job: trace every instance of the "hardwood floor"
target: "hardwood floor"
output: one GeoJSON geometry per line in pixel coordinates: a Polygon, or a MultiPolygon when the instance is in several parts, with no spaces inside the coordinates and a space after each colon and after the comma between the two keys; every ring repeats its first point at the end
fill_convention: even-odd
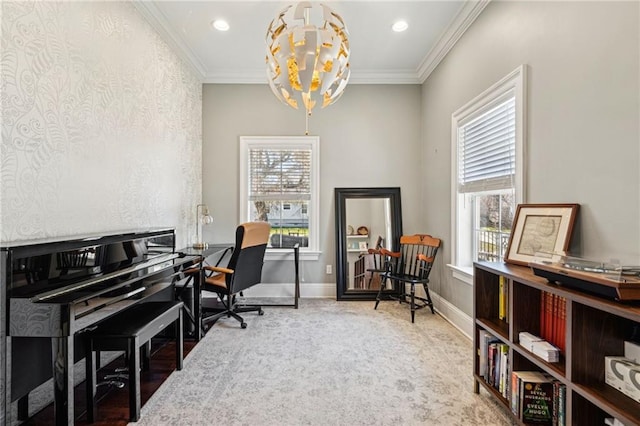
{"type": "MultiPolygon", "coordinates": [[[[175,369],[175,345],[173,341],[154,341],[149,372],[141,371],[141,402],[143,406],[146,402],[175,369]]],[[[107,425],[114,426],[127,425],[129,421],[128,394],[128,382],[124,379],[125,387],[121,389],[101,387],[98,394],[96,422],[91,424],[98,426],[107,425]]],[[[83,382],[75,387],[75,425],[88,425],[86,418],[85,383],[83,382]]],[[[50,425],[54,423],[54,415],[53,404],[50,404],[23,424],[31,426],[50,425]]],[[[124,357],[120,357],[98,371],[98,380],[106,374],[112,373],[115,368],[124,366],[124,357]]],[[[185,359],[197,342],[190,340],[184,340],[184,353],[185,359]]]]}

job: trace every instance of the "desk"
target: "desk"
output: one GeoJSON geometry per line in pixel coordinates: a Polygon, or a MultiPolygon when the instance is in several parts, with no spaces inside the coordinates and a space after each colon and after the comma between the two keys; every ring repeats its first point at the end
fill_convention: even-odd
{"type": "Polygon", "coordinates": [[[300,244],[296,243],[293,248],[294,254],[294,268],[295,272],[294,291],[294,302],[291,304],[267,304],[261,303],[260,306],[277,307],[293,307],[298,310],[299,305],[300,291],[299,268],[299,245],[300,244]]]}
{"type": "Polygon", "coordinates": [[[235,245],[232,243],[220,243],[216,244],[210,244],[205,248],[201,249],[190,247],[180,249],[175,251],[191,256],[199,256],[199,273],[197,277],[194,277],[193,288],[193,310],[191,313],[195,325],[194,336],[196,341],[198,341],[203,337],[202,322],[202,316],[201,301],[202,297],[201,284],[204,280],[204,267],[206,258],[218,254],[224,255],[224,253],[228,248],[230,253],[235,245]]]}

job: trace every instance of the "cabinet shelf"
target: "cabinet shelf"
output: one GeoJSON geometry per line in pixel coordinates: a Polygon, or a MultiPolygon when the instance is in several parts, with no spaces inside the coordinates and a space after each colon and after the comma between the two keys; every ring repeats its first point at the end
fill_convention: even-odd
{"type": "Polygon", "coordinates": [[[582,397],[606,412],[615,417],[626,425],[636,424],[640,424],[640,404],[613,388],[605,384],[598,384],[589,387],[580,385],[575,385],[575,392],[581,395],[582,397]]]}
{"type": "Polygon", "coordinates": [[[504,321],[496,319],[480,318],[476,318],[476,323],[483,328],[502,340],[505,343],[509,343],[508,330],[508,324],[504,321]]]}
{"type": "Polygon", "coordinates": [[[474,373],[474,378],[476,382],[476,383],[480,385],[496,398],[505,404],[508,404],[508,401],[492,386],[484,380],[484,378],[474,373]]]}
{"type": "MultiPolygon", "coordinates": [[[[511,400],[505,398],[479,374],[480,363],[487,363],[487,358],[480,355],[480,338],[488,332],[501,344],[508,346],[508,376],[513,371],[539,371],[545,373],[566,386],[565,411],[565,424],[602,425],[606,417],[614,417],[626,424],[640,424],[640,404],[604,382],[604,356],[623,355],[623,342],[630,339],[634,329],[640,327],[640,302],[621,303],[585,293],[554,283],[550,283],[544,278],[535,276],[528,267],[488,262],[476,262],[474,266],[474,371],[475,391],[484,388],[507,408],[511,409],[511,400]],[[554,300],[552,319],[560,324],[547,340],[551,339],[564,348],[558,363],[550,363],[532,353],[519,344],[519,333],[525,331],[544,338],[549,332],[544,323],[548,324],[548,301],[554,300]],[[503,313],[506,302],[506,316],[501,320],[503,313]]],[[[521,419],[517,419],[518,424],[524,424],[521,419]]]]}
{"type": "Polygon", "coordinates": [[[540,369],[547,372],[559,380],[566,384],[566,363],[565,356],[561,355],[560,361],[556,363],[550,363],[537,356],[520,345],[515,343],[511,343],[512,349],[522,356],[526,358],[540,369]]]}

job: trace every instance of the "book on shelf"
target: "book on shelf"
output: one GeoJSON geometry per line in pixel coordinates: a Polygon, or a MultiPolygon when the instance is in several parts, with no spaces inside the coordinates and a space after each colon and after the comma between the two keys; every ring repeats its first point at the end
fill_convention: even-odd
{"type": "Polygon", "coordinates": [[[513,413],[525,424],[531,424],[555,426],[565,426],[565,408],[566,386],[557,380],[539,371],[513,371],[511,375],[510,407],[513,413]]]}
{"type": "Polygon", "coordinates": [[[488,344],[500,341],[492,334],[485,330],[479,330],[479,354],[479,370],[478,372],[479,376],[483,377],[485,381],[489,381],[487,368],[488,364],[488,344]]]}
{"type": "Polygon", "coordinates": [[[493,342],[488,344],[488,361],[487,368],[489,373],[487,383],[497,390],[502,395],[506,398],[507,394],[506,386],[507,388],[507,381],[509,377],[508,368],[508,345],[497,342],[493,342]]]}
{"type": "Polygon", "coordinates": [[[507,320],[508,316],[508,284],[506,278],[503,276],[499,276],[499,310],[498,315],[500,320],[507,320]]]}
{"type": "Polygon", "coordinates": [[[560,361],[560,350],[543,339],[528,332],[519,332],[519,343],[522,347],[548,362],[556,363],[560,361]]]}
{"type": "Polygon", "coordinates": [[[508,370],[508,346],[505,344],[500,344],[499,347],[500,358],[499,379],[497,388],[503,397],[507,398],[508,380],[509,375],[508,370]]]}
{"type": "Polygon", "coordinates": [[[558,295],[546,292],[541,292],[540,315],[540,333],[542,338],[558,348],[563,353],[566,347],[566,300],[562,297],[558,295]]]}

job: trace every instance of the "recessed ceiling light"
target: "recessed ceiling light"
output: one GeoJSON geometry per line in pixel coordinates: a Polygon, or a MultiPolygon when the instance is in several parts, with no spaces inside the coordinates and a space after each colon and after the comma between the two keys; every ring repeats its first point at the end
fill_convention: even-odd
{"type": "Polygon", "coordinates": [[[408,24],[406,21],[402,20],[395,22],[392,26],[392,30],[396,32],[402,32],[408,29],[408,24]]]}
{"type": "Polygon", "coordinates": [[[229,30],[230,26],[229,25],[226,21],[221,19],[218,19],[212,22],[212,26],[216,29],[220,31],[225,31],[229,30]]]}

